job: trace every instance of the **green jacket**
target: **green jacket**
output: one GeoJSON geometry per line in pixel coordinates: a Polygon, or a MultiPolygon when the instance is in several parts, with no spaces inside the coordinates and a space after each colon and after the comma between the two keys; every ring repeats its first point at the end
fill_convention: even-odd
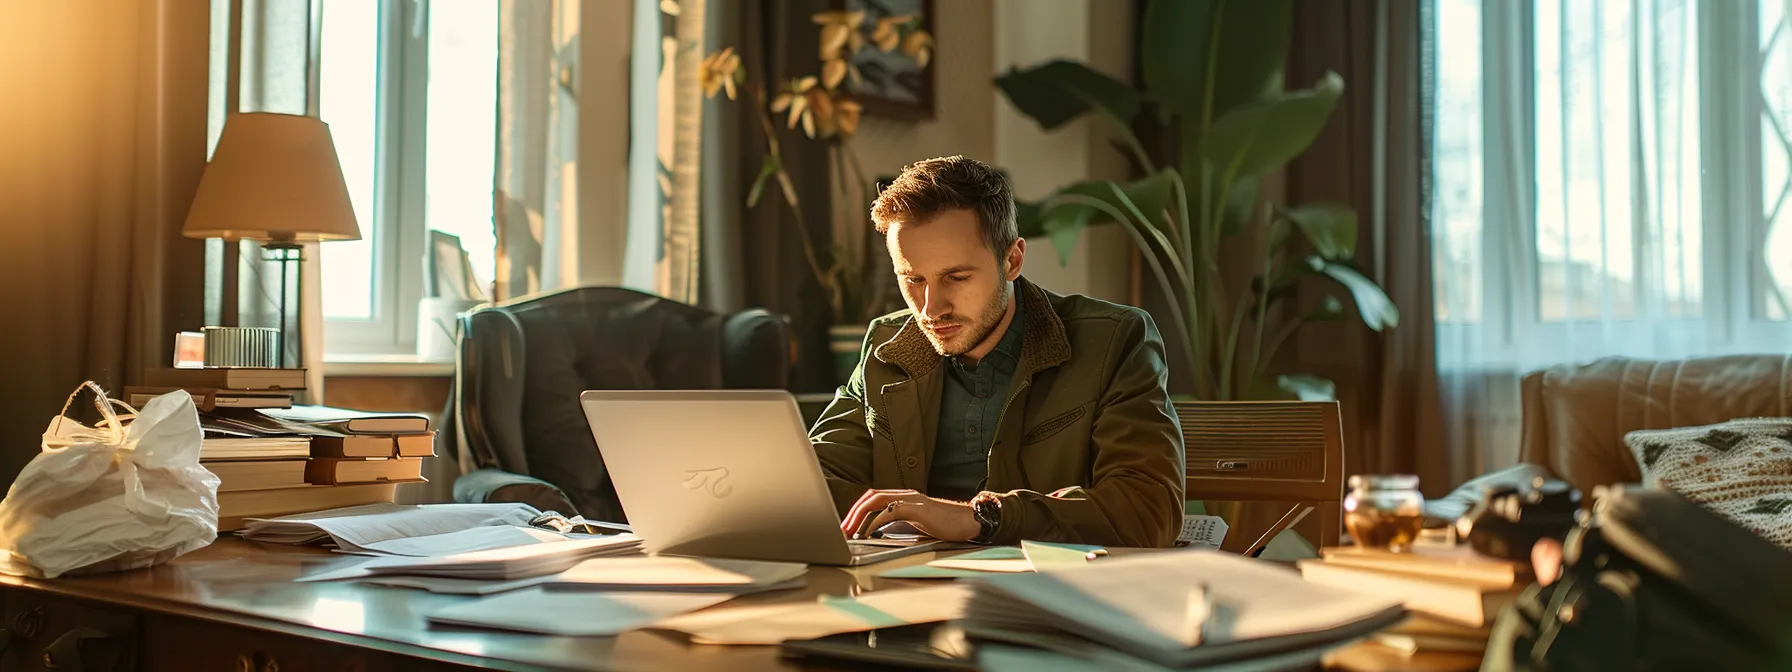
{"type": "MultiPolygon", "coordinates": [[[[1167,390],[1168,375],[1162,339],[1145,311],[1081,296],[1052,295],[1022,278],[1014,283],[1025,314],[1022,351],[989,455],[987,490],[1000,494],[1002,519],[992,542],[1011,545],[1023,539],[1133,547],[1165,547],[1174,543],[1184,508],[1184,442],[1167,390]]],[[[914,489],[925,493],[938,424],[943,372],[942,360],[905,310],[878,319],[870,325],[861,353],[861,364],[824,413],[810,434],[837,507],[844,514],[867,489],[914,489]]]]}

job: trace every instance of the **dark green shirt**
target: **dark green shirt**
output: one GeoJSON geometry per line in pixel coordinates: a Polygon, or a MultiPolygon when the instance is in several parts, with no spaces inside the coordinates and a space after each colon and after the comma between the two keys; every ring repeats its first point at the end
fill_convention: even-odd
{"type": "Polygon", "coordinates": [[[928,479],[930,496],[957,501],[968,500],[980,491],[987,478],[987,458],[1022,350],[1022,322],[1021,303],[1016,296],[1014,316],[996,347],[979,362],[972,364],[960,357],[948,357],[943,381],[939,425],[928,479]]]}

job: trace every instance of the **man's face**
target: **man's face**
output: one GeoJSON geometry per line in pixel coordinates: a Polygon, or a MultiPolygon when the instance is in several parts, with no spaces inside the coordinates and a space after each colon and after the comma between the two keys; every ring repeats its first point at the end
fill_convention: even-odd
{"type": "Polygon", "coordinates": [[[935,350],[945,356],[969,355],[978,359],[995,346],[994,332],[1008,312],[1011,281],[1019,275],[1024,254],[1024,241],[1018,241],[1006,253],[1006,264],[1000,263],[983,240],[977,215],[969,209],[947,211],[931,221],[919,223],[892,223],[886,235],[886,244],[906,302],[935,350]]]}

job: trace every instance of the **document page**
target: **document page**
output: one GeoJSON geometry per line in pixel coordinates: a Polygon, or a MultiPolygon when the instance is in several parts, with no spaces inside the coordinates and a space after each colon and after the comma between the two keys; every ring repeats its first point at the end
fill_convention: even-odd
{"type": "Polygon", "coordinates": [[[670,616],[705,608],[731,599],[733,595],[726,593],[604,592],[549,592],[536,587],[458,604],[430,613],[430,622],[564,636],[607,636],[638,628],[670,616]]]}

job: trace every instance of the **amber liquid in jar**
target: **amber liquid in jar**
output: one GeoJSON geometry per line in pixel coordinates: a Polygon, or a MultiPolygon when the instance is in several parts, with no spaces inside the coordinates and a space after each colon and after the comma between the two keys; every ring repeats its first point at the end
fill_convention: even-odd
{"type": "Polygon", "coordinates": [[[1345,524],[1358,547],[1380,549],[1397,552],[1409,552],[1422,530],[1424,500],[1417,488],[1417,477],[1409,475],[1356,475],[1349,479],[1350,491],[1344,499],[1345,524]]]}
{"type": "Polygon", "coordinates": [[[1360,546],[1368,548],[1379,548],[1397,551],[1409,550],[1421,531],[1423,519],[1420,514],[1392,513],[1371,509],[1350,512],[1346,518],[1346,526],[1355,542],[1360,546]]]}

